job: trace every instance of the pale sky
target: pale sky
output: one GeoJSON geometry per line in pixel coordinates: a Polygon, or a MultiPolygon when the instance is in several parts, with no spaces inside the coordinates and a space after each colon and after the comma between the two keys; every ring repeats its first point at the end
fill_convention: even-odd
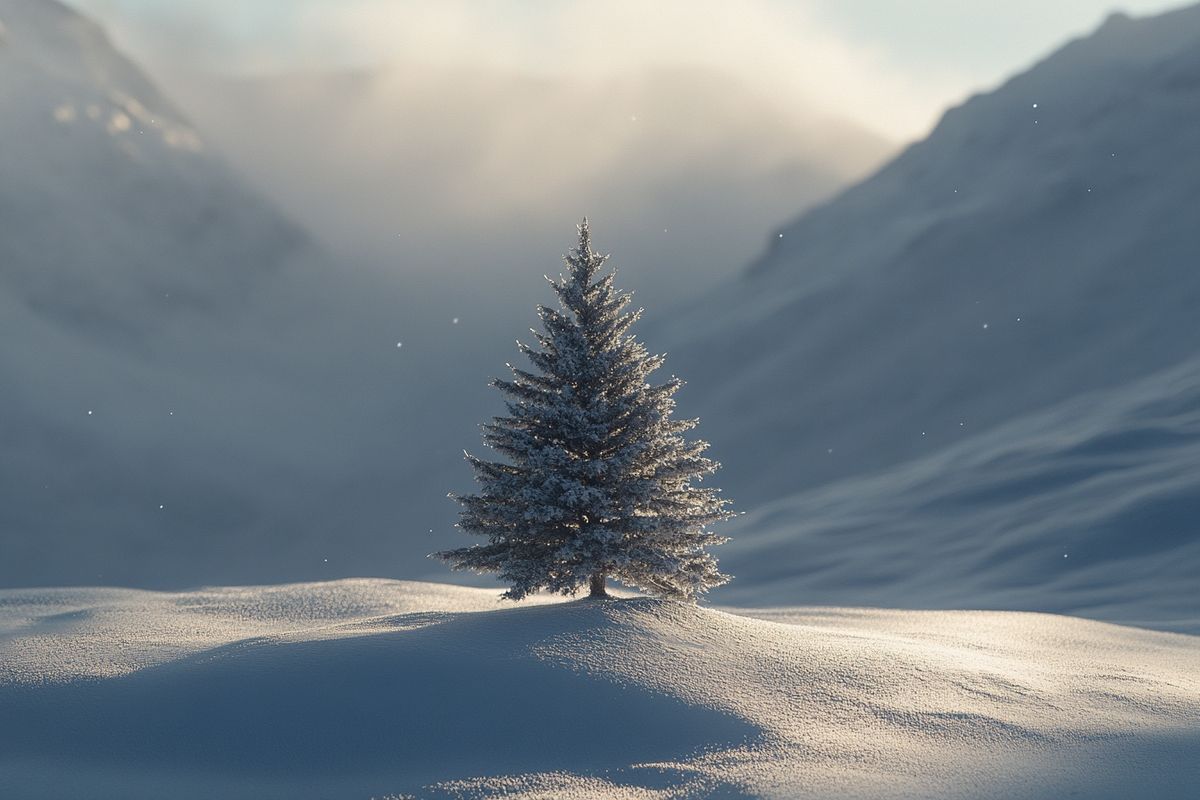
{"type": "Polygon", "coordinates": [[[813,103],[827,114],[852,118],[897,141],[925,134],[946,106],[977,90],[989,88],[1068,39],[1091,31],[1114,9],[1141,16],[1181,5],[1163,0],[906,0],[547,0],[69,0],[103,20],[126,49],[145,63],[232,72],[330,68],[414,61],[514,69],[538,73],[606,76],[661,63],[695,63],[730,71],[783,102],[813,103]]]}

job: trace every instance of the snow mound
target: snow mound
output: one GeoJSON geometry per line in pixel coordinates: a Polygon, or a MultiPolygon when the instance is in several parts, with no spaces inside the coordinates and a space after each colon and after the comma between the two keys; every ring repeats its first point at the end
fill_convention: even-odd
{"type": "Polygon", "coordinates": [[[25,797],[488,797],[861,797],[1057,797],[1072,789],[1091,797],[1187,797],[1200,775],[1195,753],[1200,737],[1200,639],[1047,615],[1001,612],[901,612],[842,609],[778,609],[732,613],[643,598],[502,607],[483,590],[383,581],[344,581],[296,586],[206,590],[179,594],[83,589],[0,591],[0,795],[25,797]]]}

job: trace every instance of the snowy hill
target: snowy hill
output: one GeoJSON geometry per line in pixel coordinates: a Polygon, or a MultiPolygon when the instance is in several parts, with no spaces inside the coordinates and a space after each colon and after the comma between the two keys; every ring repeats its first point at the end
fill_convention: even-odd
{"type": "Polygon", "coordinates": [[[1200,744],[1200,646],[1194,638],[1045,615],[1014,613],[783,609],[730,613],[641,598],[498,607],[493,593],[438,585],[360,581],[163,594],[124,590],[60,589],[0,591],[0,793],[15,797],[172,798],[443,797],[1014,797],[1190,797],[1200,773],[1192,754],[1200,744]]]}
{"type": "MultiPolygon", "coordinates": [[[[1118,421],[1093,407],[1131,407],[1145,388],[1137,381],[1178,366],[1200,354],[1196,309],[1200,303],[1200,232],[1193,220],[1200,184],[1193,131],[1200,120],[1200,6],[1140,21],[1115,14],[1093,35],[1071,43],[1003,86],[949,111],[934,131],[870,178],[776,232],[766,253],[742,276],[666,325],[661,333],[672,356],[671,367],[691,382],[680,402],[702,417],[729,494],[746,509],[813,489],[770,523],[774,530],[731,566],[749,588],[788,565],[813,579],[791,586],[811,601],[840,597],[833,575],[814,577],[831,560],[854,564],[861,577],[846,584],[890,604],[935,602],[938,592],[970,606],[993,602],[1043,608],[1075,607],[1084,600],[1054,597],[1045,557],[1105,558],[1110,591],[1124,594],[1121,554],[1168,566],[1177,559],[1198,568],[1193,509],[1200,490],[1178,463],[1171,477],[1155,472],[1154,430],[1119,437],[1119,430],[1089,430],[1116,463],[1126,459],[1147,467],[1120,473],[1125,485],[1096,506],[1098,488],[1080,489],[1079,517],[1046,512],[1036,525],[1012,534],[1043,491],[1058,499],[1093,476],[1059,439],[1082,436],[1029,416],[1078,399],[1072,411],[1099,427],[1118,421]],[[1028,480],[1014,481],[1012,463],[958,473],[967,452],[996,458],[1001,424],[1028,480]],[[906,549],[945,580],[920,589],[889,554],[906,549]],[[878,526],[867,538],[842,537],[845,527],[861,529],[878,526]],[[820,492],[815,486],[862,476],[873,477],[820,492]],[[975,587],[980,575],[995,579],[996,587],[975,587]]],[[[1159,433],[1163,439],[1192,440],[1189,410],[1198,399],[1169,380],[1150,390],[1182,406],[1159,433]]],[[[1107,602],[1099,589],[1085,604],[1107,602]]],[[[758,535],[749,519],[742,537],[758,535]]],[[[1152,409],[1144,424],[1158,425],[1152,409]]]]}

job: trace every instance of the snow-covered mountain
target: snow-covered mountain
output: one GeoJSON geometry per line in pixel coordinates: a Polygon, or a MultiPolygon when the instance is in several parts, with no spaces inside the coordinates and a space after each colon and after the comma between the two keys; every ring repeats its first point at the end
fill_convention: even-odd
{"type": "Polygon", "coordinates": [[[181,318],[180,311],[201,313],[241,302],[310,246],[304,233],[244,187],[221,162],[209,154],[202,139],[136,67],[114,50],[100,27],[54,0],[1,0],[0,103],[0,265],[5,297],[61,324],[99,336],[151,330],[181,318]]]}
{"type": "Polygon", "coordinates": [[[1121,556],[1150,558],[1165,569],[1181,558],[1196,572],[1200,529],[1186,509],[1200,504],[1200,482],[1183,452],[1195,446],[1192,413],[1200,398],[1177,380],[1138,382],[1199,355],[1200,231],[1193,220],[1200,195],[1200,6],[1142,20],[1113,15],[1093,35],[1073,42],[998,88],[949,111],[935,130],[869,179],[775,233],[768,249],[742,278],[721,288],[668,326],[673,368],[691,381],[681,402],[702,416],[731,495],[749,508],[851,476],[876,476],[801,498],[773,517],[761,551],[738,564],[747,592],[766,574],[806,573],[790,587],[812,601],[834,596],[838,576],[887,603],[936,602],[941,590],[972,606],[970,586],[986,581],[977,603],[1007,603],[1005,591],[1027,583],[1051,593],[1068,570],[1104,555],[1115,592],[1123,579],[1121,556]],[[1035,504],[1073,491],[1074,518],[1035,504]],[[1145,466],[1107,476],[1119,485],[1105,488],[1096,473],[1114,464],[1145,466]],[[1091,456],[1070,449],[1088,440],[1097,442],[1091,456]],[[1016,534],[1036,508],[1042,517],[1016,534]],[[1029,416],[1055,406],[1058,417],[1029,416]]]}

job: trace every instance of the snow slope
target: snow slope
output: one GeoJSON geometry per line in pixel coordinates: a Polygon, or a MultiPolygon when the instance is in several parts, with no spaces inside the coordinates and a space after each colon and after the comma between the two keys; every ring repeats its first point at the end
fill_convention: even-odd
{"type": "Polygon", "coordinates": [[[106,588],[0,591],[0,794],[16,797],[490,797],[1062,797],[1190,797],[1200,775],[1200,639],[1053,616],[1021,613],[779,609],[733,613],[647,599],[500,606],[489,592],[428,584],[360,581],[163,594],[106,588]]]}
{"type": "Polygon", "coordinates": [[[1197,568],[1200,563],[1200,358],[1112,390],[1084,394],[878,474],[848,478],[785,497],[752,510],[731,526],[732,541],[722,549],[722,567],[743,578],[717,591],[716,600],[727,603],[780,604],[812,603],[894,605],[939,608],[999,608],[1049,611],[1200,634],[1197,568]]]}
{"type": "Polygon", "coordinates": [[[1199,350],[1200,232],[1193,219],[1200,191],[1196,133],[1200,113],[1200,5],[1159,16],[1135,20],[1119,15],[997,88],[948,111],[935,130],[870,178],[779,230],[748,274],[716,291],[658,332],[671,354],[670,367],[690,382],[680,399],[684,412],[699,414],[728,494],[752,515],[735,527],[725,563],[739,578],[728,598],[747,603],[876,601],[883,604],[1055,609],[1142,620],[1148,608],[1169,618],[1200,618],[1200,602],[1186,576],[1200,569],[1193,417],[1200,403],[1191,381],[1154,375],[1192,374],[1199,350]],[[1146,575],[1168,576],[1147,593],[1146,575]]]}
{"type": "Polygon", "coordinates": [[[730,465],[728,480],[746,501],[885,466],[952,444],[970,434],[1088,390],[1116,387],[1200,352],[1200,329],[1193,323],[1200,296],[1200,237],[1192,213],[1200,193],[1200,169],[1193,132],[1200,120],[1200,5],[1139,21],[1113,15],[1094,35],[1069,44],[998,89],[950,110],[928,138],[914,145],[870,178],[778,231],[769,248],[740,280],[722,287],[663,331],[676,370],[690,381],[694,408],[705,415],[705,429],[730,465]]]}

